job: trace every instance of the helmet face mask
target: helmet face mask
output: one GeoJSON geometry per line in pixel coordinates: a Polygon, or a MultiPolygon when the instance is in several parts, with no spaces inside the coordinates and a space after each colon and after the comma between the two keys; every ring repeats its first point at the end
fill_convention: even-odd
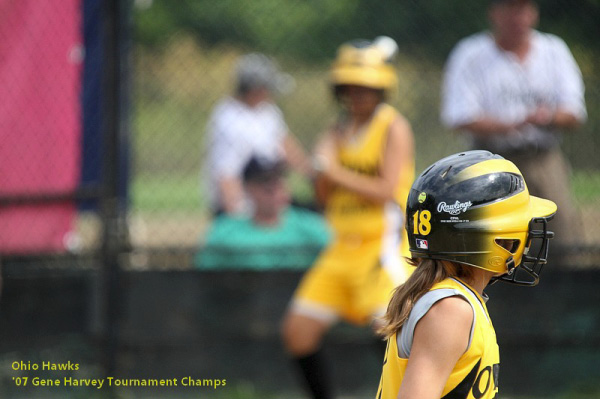
{"type": "Polygon", "coordinates": [[[486,151],[469,151],[445,158],[432,165],[416,179],[408,197],[406,221],[410,250],[414,258],[428,258],[452,261],[490,271],[495,274],[494,281],[500,280],[523,285],[537,285],[542,266],[547,262],[548,241],[553,235],[547,229],[547,223],[556,211],[556,205],[550,201],[530,196],[521,173],[512,162],[486,151]],[[527,274],[528,279],[521,279],[519,269],[527,274]],[[533,242],[536,249],[531,251],[533,242]],[[541,229],[533,228],[541,224],[541,229]]]}
{"type": "Polygon", "coordinates": [[[506,282],[518,285],[530,286],[534,286],[538,284],[540,275],[543,267],[547,262],[549,246],[549,240],[553,237],[554,233],[547,230],[548,222],[553,216],[548,217],[533,218],[530,223],[528,237],[529,241],[524,252],[521,263],[518,268],[514,265],[508,265],[508,269],[507,273],[493,278],[490,284],[500,281],[506,282]],[[534,255],[528,254],[533,248],[534,255]],[[536,229],[536,225],[540,225],[541,229],[536,229]]]}

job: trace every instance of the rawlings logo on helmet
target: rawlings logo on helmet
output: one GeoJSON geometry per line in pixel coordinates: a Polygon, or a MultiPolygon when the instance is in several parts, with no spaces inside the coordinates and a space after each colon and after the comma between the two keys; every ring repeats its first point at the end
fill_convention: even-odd
{"type": "Polygon", "coordinates": [[[471,201],[464,202],[460,202],[457,200],[453,205],[447,205],[446,202],[439,202],[437,209],[438,213],[444,212],[448,213],[452,215],[457,215],[468,210],[472,205],[471,201]]]}

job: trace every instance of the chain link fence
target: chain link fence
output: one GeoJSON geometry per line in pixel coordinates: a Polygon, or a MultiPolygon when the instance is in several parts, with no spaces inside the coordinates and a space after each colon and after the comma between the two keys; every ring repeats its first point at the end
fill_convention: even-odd
{"type": "MultiPolygon", "coordinates": [[[[121,266],[135,268],[189,268],[211,220],[207,205],[210,188],[201,174],[206,154],[208,116],[219,100],[234,91],[234,65],[242,54],[260,51],[274,58],[295,80],[295,90],[276,99],[292,132],[309,154],[317,138],[336,113],[327,74],[338,45],[349,40],[387,35],[396,40],[401,50],[396,63],[400,87],[390,101],[409,119],[415,132],[417,172],[440,157],[468,148],[463,137],[444,128],[439,120],[440,90],[444,63],[450,50],[460,38],[486,28],[486,2],[468,1],[450,5],[443,1],[388,3],[361,1],[259,1],[248,4],[238,1],[192,1],[140,0],[119,3],[128,10],[127,20],[121,22],[118,50],[125,55],[117,73],[120,87],[114,101],[108,100],[101,31],[105,20],[99,1],[68,2],[64,7],[12,7],[0,34],[3,41],[2,78],[6,83],[0,123],[3,130],[0,196],[0,252],[5,256],[58,253],[97,256],[106,237],[107,195],[114,188],[117,211],[124,219],[121,248],[130,255],[121,266]],[[111,118],[107,104],[116,104],[118,134],[111,143],[106,134],[111,118]],[[57,15],[43,25],[38,22],[47,8],[57,15]],[[45,44],[49,36],[58,38],[51,47],[45,44]]],[[[578,266],[596,266],[600,237],[600,176],[598,131],[599,77],[596,67],[600,48],[594,39],[600,6],[592,0],[577,2],[540,0],[541,19],[539,29],[565,38],[583,73],[589,119],[583,127],[564,136],[563,148],[573,167],[572,189],[576,205],[584,221],[580,229],[578,266]]],[[[309,205],[315,198],[310,181],[292,174],[290,183],[295,200],[309,205]]]]}
{"type": "MultiPolygon", "coordinates": [[[[436,1],[426,3],[413,1],[396,3],[357,1],[263,1],[253,2],[223,1],[215,4],[204,1],[138,1],[134,3],[133,127],[132,136],[134,151],[131,187],[130,229],[136,267],[154,267],[146,250],[196,250],[211,219],[207,211],[207,188],[202,185],[200,172],[206,153],[206,127],[211,110],[220,99],[234,91],[234,65],[240,55],[258,50],[275,58],[283,70],[295,77],[295,91],[276,99],[291,130],[309,152],[316,138],[330,121],[335,110],[330,88],[327,83],[329,67],[338,45],[351,39],[388,35],[398,42],[400,50],[397,66],[400,83],[392,102],[411,122],[416,138],[417,172],[439,158],[468,148],[464,138],[444,128],[439,119],[441,77],[446,57],[453,45],[462,37],[486,28],[486,2],[469,1],[458,4],[436,1]]],[[[561,35],[569,45],[583,73],[589,119],[581,129],[564,137],[564,150],[573,166],[572,188],[577,207],[584,220],[578,241],[585,256],[577,263],[582,266],[596,266],[600,241],[600,214],[597,209],[600,199],[600,165],[595,151],[599,147],[597,111],[600,95],[596,66],[600,52],[594,40],[595,30],[594,20],[600,13],[595,2],[540,1],[540,30],[561,35]]],[[[308,182],[292,178],[292,190],[297,198],[310,201],[313,194],[308,182]]],[[[185,260],[177,259],[173,266],[185,267],[185,260]]]]}
{"type": "MultiPolygon", "coordinates": [[[[3,381],[11,381],[10,365],[18,356],[37,358],[52,352],[35,351],[66,339],[68,350],[58,345],[57,356],[90,357],[89,362],[109,373],[115,366],[120,338],[136,349],[155,316],[142,298],[153,297],[155,288],[171,284],[162,273],[135,273],[139,270],[174,270],[170,298],[182,301],[183,312],[172,312],[170,299],[157,299],[174,321],[165,325],[164,339],[179,343],[181,331],[197,339],[195,327],[219,325],[217,309],[210,325],[199,311],[191,324],[187,318],[211,300],[213,281],[225,281],[232,292],[248,282],[242,274],[232,283],[225,274],[216,280],[178,271],[191,269],[212,219],[208,203],[210,191],[202,172],[207,153],[207,122],[215,105],[234,90],[234,65],[241,55],[251,52],[267,53],[295,80],[295,90],[275,98],[291,131],[308,153],[337,111],[327,77],[337,47],[348,40],[386,35],[395,39],[401,49],[396,63],[400,86],[390,102],[408,118],[415,134],[417,173],[437,159],[468,148],[463,137],[443,127],[439,118],[441,79],[446,56],[459,39],[487,27],[485,0],[450,2],[443,0],[390,2],[366,0],[218,0],[64,0],[59,3],[40,0],[0,0],[0,75],[4,95],[0,100],[0,260],[5,278],[1,318],[3,381]],[[130,337],[119,331],[131,321],[130,337]],[[177,287],[188,287],[183,297],[177,287]],[[88,337],[101,338],[90,344],[88,337]]],[[[578,131],[564,136],[563,149],[573,168],[572,191],[582,222],[574,266],[596,269],[600,263],[600,144],[599,129],[600,89],[600,45],[597,39],[600,4],[597,0],[540,0],[540,30],[564,37],[582,70],[589,120],[578,131]]],[[[311,181],[292,173],[288,181],[296,202],[313,208],[315,196],[311,181]]],[[[267,285],[288,287],[252,274],[259,291],[267,293],[267,285]]],[[[271,297],[258,297],[263,308],[273,312],[271,297]]],[[[236,303],[217,295],[213,308],[236,303]]],[[[252,332],[276,334],[275,328],[253,327],[252,332]]],[[[243,293],[254,298],[252,284],[243,293]]]]}

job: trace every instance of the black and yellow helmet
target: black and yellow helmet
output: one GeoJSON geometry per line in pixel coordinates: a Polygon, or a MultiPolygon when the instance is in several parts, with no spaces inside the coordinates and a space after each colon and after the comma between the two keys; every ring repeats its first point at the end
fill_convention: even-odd
{"type": "Polygon", "coordinates": [[[355,40],[344,44],[340,46],[337,52],[337,56],[332,66],[330,79],[333,86],[350,85],[362,86],[387,91],[394,89],[397,85],[397,77],[396,72],[392,63],[393,58],[397,51],[397,46],[394,40],[385,36],[380,36],[373,41],[361,40],[355,40]]]}
{"type": "Polygon", "coordinates": [[[522,285],[537,285],[542,267],[547,261],[548,241],[554,234],[547,230],[547,223],[557,211],[556,205],[551,201],[531,196],[521,173],[513,163],[487,151],[468,151],[444,158],[427,168],[415,181],[408,196],[406,226],[412,258],[427,258],[453,261],[491,271],[497,274],[496,279],[522,285]],[[517,270],[525,270],[526,279],[517,276],[517,270]],[[533,256],[530,250],[535,247],[533,256]]]}

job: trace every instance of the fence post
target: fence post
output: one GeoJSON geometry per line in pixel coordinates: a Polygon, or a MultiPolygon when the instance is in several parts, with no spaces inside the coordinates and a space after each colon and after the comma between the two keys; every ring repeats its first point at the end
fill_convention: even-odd
{"type": "Polygon", "coordinates": [[[118,321],[121,290],[120,271],[122,256],[129,248],[129,243],[124,201],[120,196],[120,189],[125,182],[121,167],[126,151],[128,124],[128,106],[129,42],[129,1],[107,0],[102,3],[104,60],[103,65],[103,143],[104,147],[103,170],[103,194],[101,204],[101,216],[103,228],[101,253],[102,269],[101,275],[103,311],[103,364],[106,375],[114,375],[116,368],[116,358],[118,347],[118,321]]]}

